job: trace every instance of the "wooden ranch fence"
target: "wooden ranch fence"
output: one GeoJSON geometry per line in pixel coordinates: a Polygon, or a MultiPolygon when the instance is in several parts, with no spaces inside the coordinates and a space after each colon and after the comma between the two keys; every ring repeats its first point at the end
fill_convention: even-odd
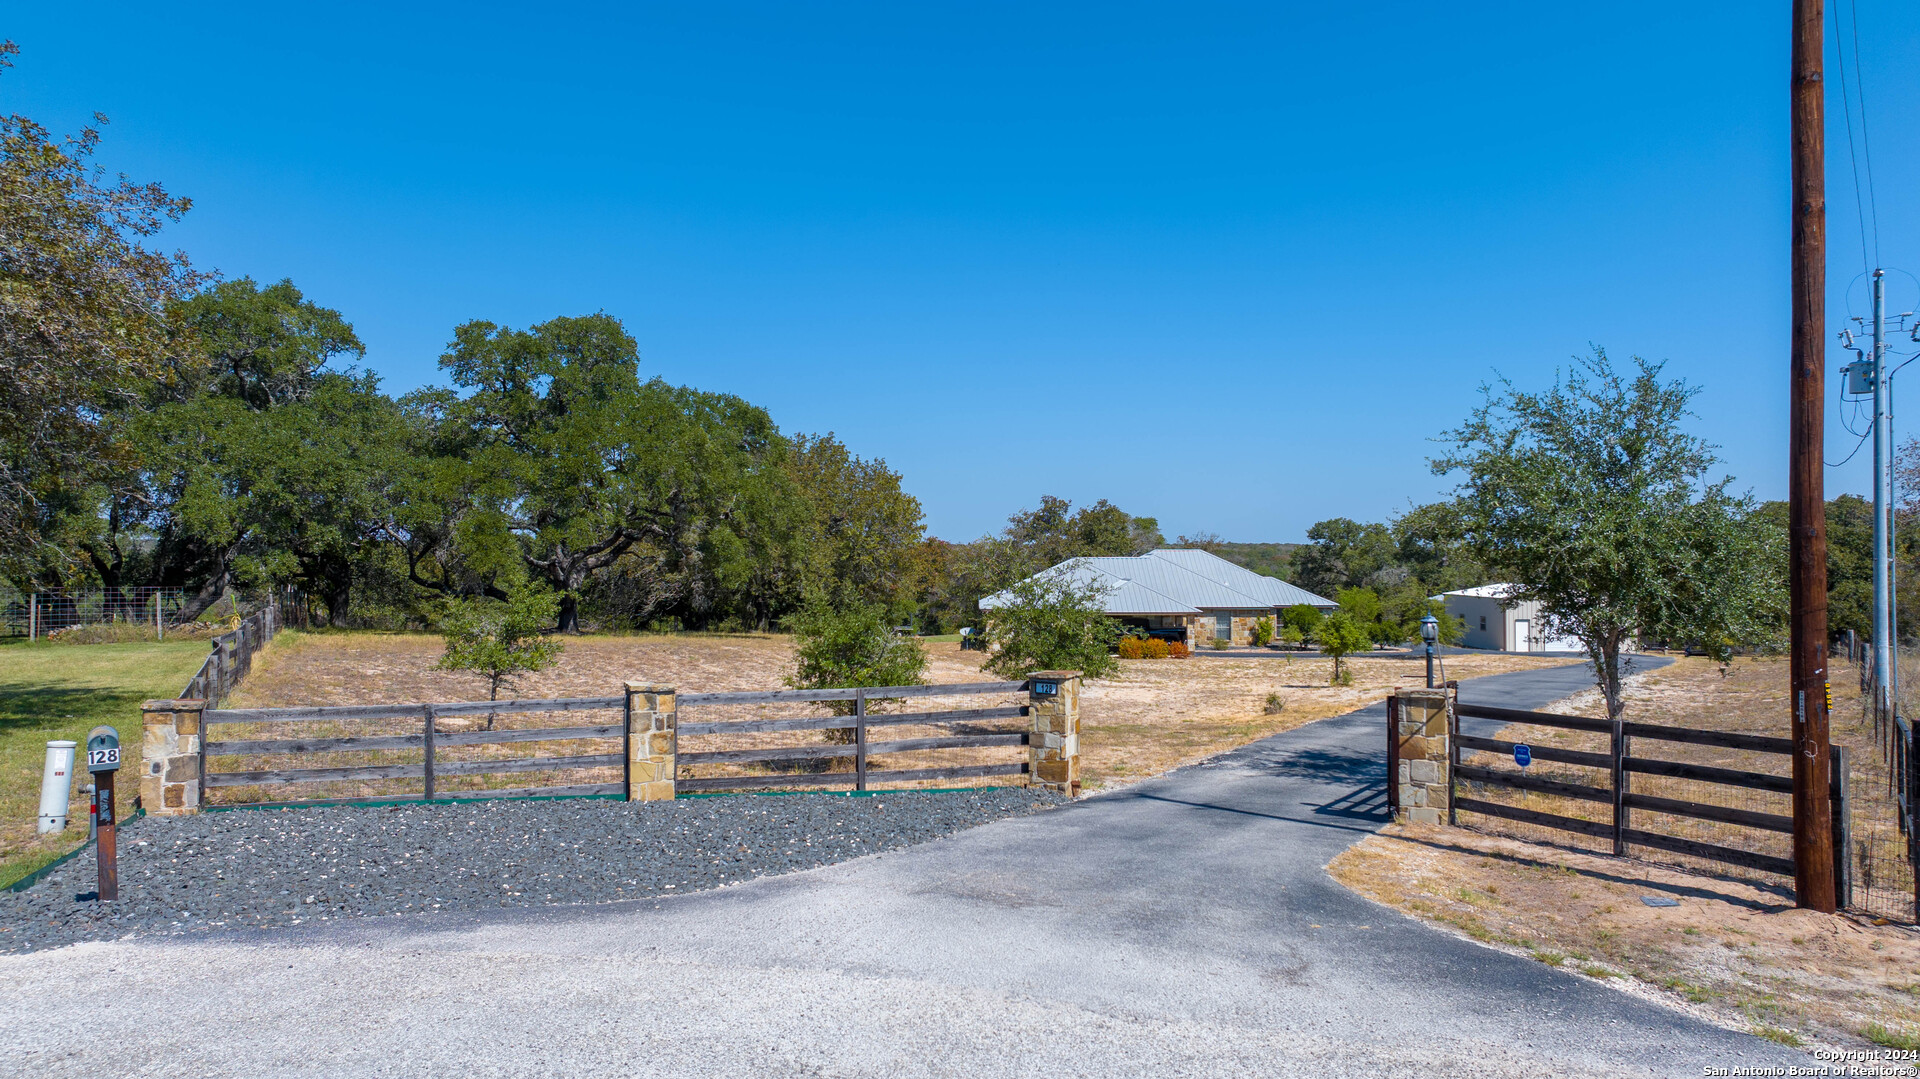
{"type": "Polygon", "coordinates": [[[180,698],[204,700],[214,704],[221,703],[249,671],[252,657],[273,638],[281,626],[278,604],[270,601],[259,610],[243,619],[235,629],[211,638],[209,655],[181,693],[180,698]]]}
{"type": "MultiPolygon", "coordinates": [[[[1636,827],[1634,811],[1711,823],[1718,836],[1737,843],[1742,835],[1761,837],[1792,836],[1792,817],[1729,804],[1738,797],[1680,798],[1633,790],[1635,775],[1705,784],[1705,792],[1764,792],[1786,798],[1792,792],[1791,776],[1635,754],[1635,742],[1712,747],[1779,760],[1790,768],[1791,739],[1742,733],[1562,715],[1460,703],[1448,693],[1447,823],[1457,824],[1460,813],[1478,814],[1607,841],[1615,855],[1624,855],[1634,846],[1785,876],[1794,874],[1793,858],[1636,827]],[[1583,733],[1605,739],[1606,750],[1577,749],[1462,733],[1462,718],[1583,733]],[[1587,768],[1600,782],[1582,782],[1530,773],[1517,763],[1516,750],[1523,745],[1530,761],[1587,768]],[[1495,790],[1513,791],[1541,804],[1559,803],[1567,811],[1556,812],[1485,798],[1495,790]],[[1503,766],[1462,763],[1462,752],[1504,756],[1503,766]],[[1583,817],[1573,808],[1581,804],[1598,811],[1583,817]]],[[[1836,879],[1844,896],[1851,892],[1850,815],[1844,750],[1835,746],[1832,790],[1836,879]]],[[[1401,699],[1389,698],[1389,730],[1399,730],[1401,699]]],[[[1390,802],[1398,817],[1398,783],[1389,782],[1390,802]]],[[[1399,754],[1399,739],[1389,738],[1389,754],[1399,754]]],[[[1755,846],[1780,846],[1762,841],[1755,846]]]]}
{"type": "Polygon", "coordinates": [[[982,778],[1025,774],[1030,769],[1026,760],[960,764],[944,762],[921,767],[873,767],[873,759],[937,751],[1029,746],[1029,731],[1003,728],[1005,720],[1023,720],[1030,715],[1029,705],[1018,705],[881,713],[871,710],[876,703],[934,698],[1027,693],[1030,682],[986,682],[962,684],[839,689],[680,694],[679,737],[738,740],[743,735],[834,732],[846,743],[773,744],[784,740],[755,739],[762,743],[743,748],[679,749],[677,787],[689,791],[715,791],[773,787],[842,786],[864,791],[869,784],[982,778]],[[715,710],[716,706],[778,706],[783,705],[839,706],[851,713],[791,717],[688,720],[686,710],[715,710]],[[871,732],[905,727],[945,732],[874,741],[871,732]],[[760,766],[754,772],[744,771],[740,766],[760,766]]]}
{"type": "Polygon", "coordinates": [[[623,697],[238,709],[208,708],[198,699],[147,701],[142,797],[160,813],[192,812],[222,804],[289,806],[539,796],[671,797],[678,792],[869,786],[1022,776],[1027,783],[1070,795],[1078,792],[1078,673],[1046,672],[1024,681],[921,686],[676,694],[672,688],[629,683],[623,697]],[[286,788],[312,792],[301,797],[276,797],[286,788]],[[816,714],[768,714],[799,708],[816,714]]]}
{"type": "Polygon", "coordinates": [[[376,788],[348,797],[246,802],[255,805],[295,806],[380,801],[429,801],[442,798],[626,795],[625,771],[629,757],[629,725],[624,715],[606,722],[560,726],[493,729],[502,717],[612,711],[625,713],[626,697],[387,705],[207,710],[202,716],[208,735],[200,743],[201,805],[209,804],[208,793],[227,788],[271,788],[289,785],[346,783],[375,784],[376,788]],[[316,737],[253,737],[213,740],[219,727],[324,724],[338,727],[367,723],[387,725],[410,720],[418,724],[417,732],[316,737]],[[451,778],[618,769],[622,778],[516,787],[447,787],[451,778]],[[300,760],[341,753],[389,758],[396,754],[411,758],[405,761],[377,760],[325,767],[215,768],[222,759],[300,760]],[[598,752],[575,752],[553,755],[499,753],[465,759],[446,759],[447,751],[469,747],[516,747],[544,743],[572,743],[575,749],[597,748],[598,752]],[[488,720],[485,730],[444,729],[453,721],[481,718],[488,720]]]}

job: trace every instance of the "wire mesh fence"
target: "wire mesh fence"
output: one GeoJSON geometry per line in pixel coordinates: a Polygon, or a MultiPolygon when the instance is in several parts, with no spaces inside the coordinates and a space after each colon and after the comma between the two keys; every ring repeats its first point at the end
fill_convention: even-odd
{"type": "Polygon", "coordinates": [[[176,588],[132,586],[108,589],[21,592],[11,588],[0,589],[0,636],[40,638],[60,633],[74,627],[104,623],[125,623],[153,625],[156,637],[164,635],[165,627],[178,622],[186,601],[186,591],[176,588]]]}

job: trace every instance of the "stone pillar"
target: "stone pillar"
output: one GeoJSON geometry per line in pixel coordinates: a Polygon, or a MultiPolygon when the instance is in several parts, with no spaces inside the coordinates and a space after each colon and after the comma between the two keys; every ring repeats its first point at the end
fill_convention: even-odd
{"type": "Polygon", "coordinates": [[[626,682],[629,758],[628,798],[633,801],[671,800],[675,797],[677,768],[676,691],[674,687],[635,682],[626,682]]]}
{"type": "Polygon", "coordinates": [[[1041,671],[1029,676],[1029,785],[1076,797],[1080,789],[1079,754],[1081,671],[1041,671]]]}
{"type": "Polygon", "coordinates": [[[200,812],[202,722],[206,701],[197,699],[158,699],[145,701],[142,706],[143,722],[142,764],[139,789],[142,808],[152,815],[185,815],[200,812]]]}
{"type": "Polygon", "coordinates": [[[1399,720],[1396,735],[1398,751],[1397,775],[1391,780],[1397,785],[1400,819],[1431,824],[1447,824],[1450,748],[1449,712],[1450,692],[1444,689],[1396,690],[1399,720]]]}

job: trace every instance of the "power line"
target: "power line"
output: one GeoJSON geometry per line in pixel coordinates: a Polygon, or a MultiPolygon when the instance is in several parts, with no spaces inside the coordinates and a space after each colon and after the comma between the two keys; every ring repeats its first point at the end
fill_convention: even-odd
{"type": "Polygon", "coordinates": [[[1853,97],[1848,84],[1845,50],[1841,43],[1840,9],[1836,3],[1832,8],[1835,45],[1835,59],[1839,72],[1842,91],[1843,116],[1845,121],[1850,162],[1856,201],[1856,212],[1862,249],[1863,272],[1870,275],[1872,261],[1869,255],[1865,207],[1861,184],[1861,171],[1853,128],[1853,97]]]}
{"type": "Polygon", "coordinates": [[[1849,0],[1854,58],[1854,89],[1858,102],[1861,125],[1861,146],[1865,167],[1868,207],[1872,225],[1872,238],[1873,260],[1877,266],[1880,262],[1878,242],[1877,199],[1875,189],[1871,159],[1870,140],[1864,90],[1864,73],[1860,57],[1858,25],[1857,0],[1849,0]]]}

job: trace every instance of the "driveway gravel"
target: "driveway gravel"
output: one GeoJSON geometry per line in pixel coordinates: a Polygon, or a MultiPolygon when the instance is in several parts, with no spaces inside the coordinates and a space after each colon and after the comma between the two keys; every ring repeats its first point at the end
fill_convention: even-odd
{"type": "Polygon", "coordinates": [[[120,846],[121,899],[109,905],[75,899],[95,886],[92,853],[75,858],[23,893],[0,895],[0,952],[21,952],[87,940],[204,929],[290,926],[345,917],[556,904],[590,904],[693,892],[909,846],[1001,818],[1031,813],[1063,801],[1058,796],[1009,787],[958,792],[890,792],[868,797],[729,796],[644,804],[609,800],[483,801],[453,804],[230,811],[185,818],[146,817],[122,828],[120,846]]]}

